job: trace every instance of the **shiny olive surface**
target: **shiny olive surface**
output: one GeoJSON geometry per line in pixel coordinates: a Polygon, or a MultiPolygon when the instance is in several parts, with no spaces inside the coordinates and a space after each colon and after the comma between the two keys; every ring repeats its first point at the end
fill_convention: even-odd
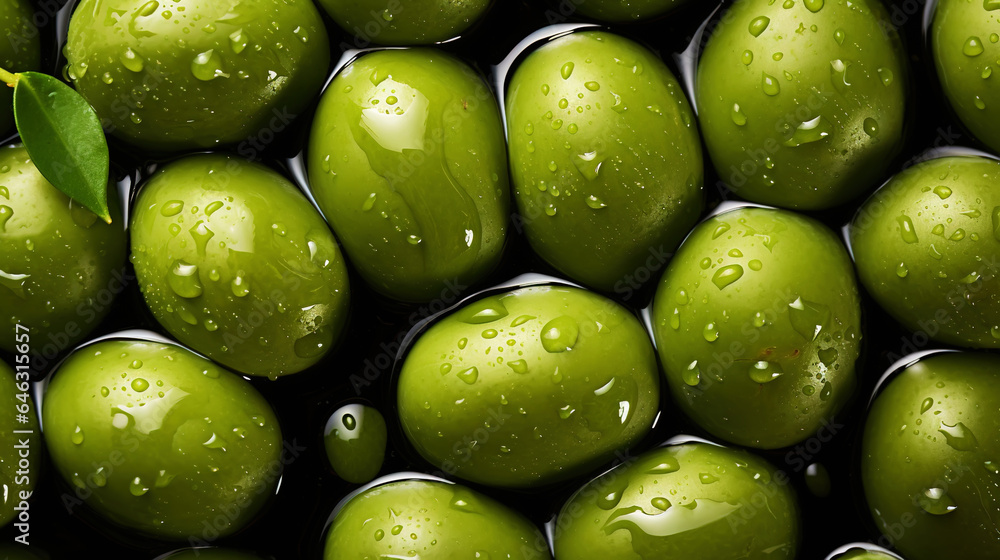
{"type": "Polygon", "coordinates": [[[292,183],[268,167],[221,155],[194,155],[165,165],[141,188],[132,219],[132,258],[143,295],[157,321],[181,342],[224,365],[246,374],[274,377],[299,372],[320,361],[338,338],[347,318],[349,295],[347,270],[334,237],[316,210],[292,183]]]}
{"type": "Polygon", "coordinates": [[[479,281],[497,265],[505,242],[509,205],[506,150],[496,101],[483,80],[468,66],[447,54],[430,49],[376,51],[359,58],[342,70],[325,91],[313,123],[308,154],[309,175],[316,200],[344,245],[345,251],[364,279],[378,292],[403,301],[426,301],[455,295],[455,291],[479,281]]]}
{"type": "Polygon", "coordinates": [[[848,254],[833,232],[814,220],[786,210],[741,207],[712,217],[696,227],[669,264],[655,295],[652,316],[657,347],[673,399],[688,416],[713,435],[741,445],[767,449],[789,446],[822,431],[854,392],[861,334],[861,308],[856,281],[848,254]]]}
{"type": "Polygon", "coordinates": [[[528,287],[478,300],[445,317],[421,334],[405,359],[398,381],[398,409],[404,433],[424,458],[445,471],[474,482],[501,487],[531,487],[563,480],[584,472],[611,458],[616,451],[630,447],[649,431],[659,407],[659,376],[653,346],[638,319],[619,304],[578,288],[554,286],[528,287]]]}
{"type": "Polygon", "coordinates": [[[701,126],[711,158],[721,179],[740,196],[748,200],[790,208],[816,210],[839,205],[875,188],[902,144],[907,93],[906,59],[898,37],[880,0],[806,0],[800,1],[738,0],[730,6],[709,39],[700,60],[696,84],[696,98],[701,126]]]}
{"type": "Polygon", "coordinates": [[[95,109],[105,128],[128,144],[149,151],[174,151],[239,143],[240,155],[254,155],[278,133],[287,127],[322,87],[330,57],[328,34],[314,4],[308,0],[237,2],[213,0],[80,0],[72,14],[64,53],[67,59],[66,76],[95,109]]]}
{"type": "Polygon", "coordinates": [[[58,368],[47,388],[41,409],[48,450],[54,467],[71,488],[65,499],[87,504],[108,520],[141,534],[168,539],[210,539],[230,534],[249,523],[276,489],[281,473],[281,431],[271,407],[248,382],[183,348],[168,344],[126,340],[102,341],[76,351],[58,368]]]}
{"type": "MultiPolygon", "coordinates": [[[[0,67],[11,72],[18,72],[39,69],[41,49],[39,38],[39,31],[33,21],[33,8],[31,0],[6,0],[0,3],[0,29],[5,39],[0,41],[0,67]]],[[[4,135],[14,129],[14,122],[12,108],[13,90],[0,83],[0,135],[4,135]]]]}
{"type": "Polygon", "coordinates": [[[377,409],[359,404],[349,404],[340,408],[331,415],[325,428],[324,443],[326,454],[332,468],[340,478],[350,483],[359,484],[367,483],[376,477],[381,469],[385,457],[387,440],[387,427],[384,419],[377,409]]]}
{"type": "Polygon", "coordinates": [[[97,327],[109,310],[117,295],[126,289],[132,279],[126,268],[127,241],[115,194],[109,197],[113,222],[110,226],[51,185],[37,170],[22,145],[0,147],[0,291],[0,349],[14,352],[16,324],[31,330],[33,352],[51,357],[72,347],[97,327]]]}
{"type": "Polygon", "coordinates": [[[702,155],[696,123],[682,88],[665,64],[650,50],[621,36],[601,31],[580,31],[551,40],[534,51],[518,66],[507,87],[507,111],[512,177],[518,213],[513,220],[518,231],[523,230],[535,252],[570,278],[603,291],[628,292],[632,276],[641,279],[660,269],[697,219],[704,205],[702,155]]]}
{"type": "Polygon", "coordinates": [[[553,529],[556,560],[589,560],[598,558],[620,560],[684,559],[727,560],[738,558],[753,560],[793,560],[799,544],[799,513],[794,491],[786,474],[746,451],[733,450],[706,443],[687,443],[653,450],[598,477],[577,491],[563,507],[553,529]]]}
{"type": "Polygon", "coordinates": [[[950,344],[982,348],[1000,348],[1000,189],[1000,162],[984,157],[942,157],[917,164],[896,175],[859,209],[850,226],[850,237],[859,276],[865,287],[883,308],[910,330],[950,344]]]}
{"type": "Polygon", "coordinates": [[[538,529],[516,512],[485,496],[460,485],[428,480],[404,480],[376,486],[352,498],[335,517],[327,535],[324,560],[358,560],[400,558],[482,559],[543,560],[551,558],[544,538],[538,529]]]}
{"type": "Polygon", "coordinates": [[[943,558],[960,558],[970,560],[989,560],[1000,558],[1000,536],[997,525],[1000,507],[1000,356],[982,353],[944,353],[923,358],[889,380],[870,408],[862,439],[861,476],[867,501],[876,525],[907,560],[939,560],[943,558]]]}

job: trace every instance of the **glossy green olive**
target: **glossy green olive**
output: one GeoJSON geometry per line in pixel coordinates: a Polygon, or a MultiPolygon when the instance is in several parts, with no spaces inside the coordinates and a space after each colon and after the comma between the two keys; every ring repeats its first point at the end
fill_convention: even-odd
{"type": "Polygon", "coordinates": [[[509,202],[506,152],[499,114],[493,94],[473,69],[444,53],[429,49],[379,51],[360,57],[337,75],[323,96],[314,121],[309,147],[308,164],[313,194],[362,277],[378,292],[398,300],[426,301],[447,296],[485,277],[498,263],[505,241],[509,202]]]}
{"type": "MultiPolygon", "coordinates": [[[[41,50],[38,30],[33,21],[34,11],[30,0],[6,0],[0,4],[0,28],[3,32],[5,40],[0,41],[0,67],[11,72],[17,72],[29,70],[36,70],[41,66],[40,58],[41,50]]],[[[0,134],[4,135],[14,127],[14,122],[12,108],[13,90],[0,83],[0,134]]]]}
{"type": "MultiPolygon", "coordinates": [[[[40,459],[42,452],[41,436],[26,370],[16,371],[0,360],[0,404],[7,413],[0,416],[0,481],[4,491],[0,499],[0,528],[12,523],[26,523],[30,529],[31,496],[42,473],[40,459]],[[18,515],[23,512],[29,515],[28,519],[18,519],[18,515]]],[[[30,333],[20,339],[22,343],[30,345],[30,333]]]]}
{"type": "Polygon", "coordinates": [[[307,0],[244,3],[222,2],[215,0],[172,1],[122,0],[80,0],[73,13],[64,51],[67,59],[66,76],[95,109],[105,128],[127,143],[146,150],[171,151],[239,143],[240,155],[255,156],[302,111],[322,86],[330,58],[328,35],[315,5],[307,0]]]}
{"type": "Polygon", "coordinates": [[[556,560],[588,560],[602,558],[621,560],[646,560],[656,558],[677,558],[770,560],[795,558],[799,537],[799,514],[795,495],[787,475],[748,452],[723,448],[707,443],[687,443],[653,450],[598,477],[577,491],[563,507],[553,529],[556,560]]]}
{"type": "Polygon", "coordinates": [[[861,310],[857,286],[848,254],[834,233],[818,222],[789,211],[760,208],[740,208],[711,217],[693,231],[668,266],[655,295],[652,315],[657,346],[674,401],[704,429],[716,436],[741,445],[767,449],[785,447],[820,433],[853,393],[856,383],[855,364],[859,356],[861,310]]]}
{"type": "Polygon", "coordinates": [[[457,37],[483,16],[491,4],[491,0],[318,0],[318,2],[345,31],[355,36],[355,48],[367,46],[371,43],[386,45],[413,45],[437,43],[457,37]]]}
{"type": "Polygon", "coordinates": [[[320,361],[338,338],[348,317],[349,291],[346,268],[334,237],[316,210],[289,180],[264,166],[221,155],[196,155],[168,164],[156,173],[141,189],[132,221],[132,259],[144,298],[159,323],[178,340],[222,364],[243,373],[273,377],[299,372],[320,361]]]}
{"type": "Polygon", "coordinates": [[[387,428],[384,418],[375,408],[358,404],[350,404],[340,408],[330,417],[325,428],[324,443],[328,459],[333,469],[340,478],[351,483],[360,484],[367,483],[376,477],[381,469],[385,457],[387,438],[387,428]]]}
{"type": "Polygon", "coordinates": [[[909,329],[946,343],[979,348],[1000,348],[1000,194],[996,187],[1000,179],[1000,162],[983,157],[943,157],[914,165],[894,177],[859,209],[850,227],[850,239],[861,282],[881,306],[909,329]]]}
{"type": "Polygon", "coordinates": [[[1000,357],[990,354],[964,353],[943,353],[922,359],[891,379],[874,401],[865,424],[862,446],[861,476],[867,501],[877,526],[887,540],[908,560],[937,560],[943,558],[986,560],[1000,557],[1000,543],[996,524],[1000,510],[1000,396],[1000,357]]]}
{"type": "Polygon", "coordinates": [[[518,211],[513,221],[518,230],[523,230],[536,254],[573,279],[604,291],[627,292],[632,277],[647,278],[660,269],[703,210],[703,166],[699,137],[690,106],[678,82],[659,58],[639,44],[607,32],[583,31],[549,41],[528,56],[515,72],[508,87],[507,110],[512,177],[518,211]]]}
{"type": "Polygon", "coordinates": [[[649,431],[659,407],[659,378],[655,354],[646,332],[633,314],[610,300],[577,288],[557,286],[526,287],[476,301],[441,319],[418,338],[405,360],[398,380],[398,411],[404,432],[423,457],[444,471],[474,482],[503,487],[531,487],[571,478],[609,460],[617,450],[631,447],[649,431]]]}
{"type": "Polygon", "coordinates": [[[881,2],[874,0],[841,1],[805,0],[799,2],[767,0],[739,0],[732,4],[709,40],[698,66],[696,97],[701,126],[711,158],[721,179],[738,194],[748,200],[796,209],[823,209],[842,204],[875,187],[902,144],[907,91],[906,58],[881,2]]]}
{"type": "Polygon", "coordinates": [[[45,393],[42,408],[46,443],[53,465],[72,490],[63,499],[77,505],[84,503],[111,521],[139,533],[162,538],[212,540],[238,530],[251,521],[277,487],[282,468],[281,431],[273,411],[261,395],[243,379],[178,346],[143,341],[111,340],[84,347],[71,355],[56,371],[45,393]]]}
{"type": "Polygon", "coordinates": [[[689,2],[689,0],[571,0],[576,6],[576,13],[605,22],[622,23],[647,19],[661,15],[673,10],[689,2]]]}
{"type": "Polygon", "coordinates": [[[526,560],[530,559],[545,560],[551,558],[544,538],[537,528],[519,514],[496,501],[460,485],[428,480],[403,480],[373,487],[351,499],[336,516],[326,538],[324,560],[349,560],[387,558],[496,558],[526,560]]]}
{"type": "Polygon", "coordinates": [[[1000,54],[1000,36],[997,27],[1000,6],[992,2],[979,2],[960,0],[937,0],[930,32],[933,56],[938,78],[950,104],[960,120],[974,135],[994,152],[1000,151],[1000,86],[996,85],[996,78],[990,79],[994,71],[994,65],[1000,54]]]}
{"type": "Polygon", "coordinates": [[[177,551],[158,558],[155,560],[262,560],[261,556],[241,551],[230,549],[213,547],[211,548],[194,548],[177,551]]]}
{"type": "Polygon", "coordinates": [[[124,290],[132,280],[126,269],[127,242],[115,194],[108,196],[114,223],[108,225],[91,212],[73,201],[46,181],[31,162],[25,149],[19,145],[0,147],[0,247],[0,320],[4,325],[0,332],[0,348],[13,353],[17,324],[29,328],[33,339],[32,352],[50,358],[73,346],[96,327],[108,312],[116,296],[124,290]]]}

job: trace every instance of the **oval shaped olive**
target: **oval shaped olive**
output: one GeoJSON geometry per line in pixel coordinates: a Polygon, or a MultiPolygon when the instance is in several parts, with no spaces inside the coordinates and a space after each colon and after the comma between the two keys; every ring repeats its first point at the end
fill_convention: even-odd
{"type": "Polygon", "coordinates": [[[128,144],[145,150],[170,151],[239,143],[240,155],[252,158],[292,123],[322,86],[330,56],[328,35],[315,5],[309,0],[243,3],[196,0],[181,4],[141,0],[119,0],[110,5],[103,0],[81,0],[73,10],[64,52],[67,60],[66,75],[73,85],[94,108],[106,129],[128,144]]]}
{"type": "Polygon", "coordinates": [[[47,388],[41,410],[47,445],[54,467],[73,490],[66,498],[83,502],[110,521],[141,534],[168,539],[212,539],[228,535],[248,524],[276,489],[281,473],[281,431],[271,407],[248,382],[183,348],[169,344],[124,340],[106,340],[77,350],[57,369],[47,388]]]}
{"type": "Polygon", "coordinates": [[[0,312],[5,325],[0,336],[0,349],[14,352],[17,324],[30,329],[33,342],[32,351],[49,359],[70,348],[92,331],[107,314],[117,295],[133,282],[126,268],[127,242],[115,196],[108,197],[114,224],[106,224],[90,211],[73,201],[43,178],[21,145],[10,145],[0,148],[0,245],[0,312]]]}
{"type": "Polygon", "coordinates": [[[982,157],[941,157],[912,166],[892,178],[859,209],[850,226],[850,238],[859,276],[864,286],[880,305],[908,329],[947,343],[978,348],[1000,348],[1000,195],[996,188],[1000,175],[1000,162],[982,157]]]}
{"type": "Polygon", "coordinates": [[[403,301],[427,301],[438,297],[451,302],[457,292],[480,280],[497,265],[505,242],[509,203],[506,154],[499,114],[494,97],[482,79],[466,65],[444,53],[429,49],[375,51],[354,61],[336,76],[322,98],[312,128],[308,159],[313,194],[361,276],[378,292],[403,301]]]}
{"type": "MultiPolygon", "coordinates": [[[[0,41],[0,67],[10,72],[18,72],[38,69],[41,65],[41,50],[39,32],[33,20],[34,10],[30,0],[11,0],[0,3],[0,28],[7,40],[0,41]]],[[[13,89],[0,86],[0,134],[5,134],[13,128],[14,124],[12,108],[13,89]]]]}
{"type": "MultiPolygon", "coordinates": [[[[41,466],[42,440],[37,416],[28,381],[28,372],[26,364],[19,364],[16,370],[0,359],[0,405],[6,413],[0,416],[0,483],[4,490],[0,503],[0,528],[14,522],[20,512],[31,513],[30,500],[42,471],[41,466]]],[[[31,345],[30,332],[22,331],[18,340],[20,344],[31,345]]]]}
{"type": "Polygon", "coordinates": [[[537,559],[551,559],[545,539],[538,529],[516,512],[486,496],[460,485],[428,480],[403,480],[373,487],[352,498],[335,517],[326,538],[324,560],[355,560],[359,558],[474,558],[537,559]]]}
{"type": "Polygon", "coordinates": [[[332,233],[306,198],[286,178],[263,166],[223,155],[195,155],[165,165],[141,188],[132,220],[132,258],[142,293],[154,316],[176,339],[222,364],[246,374],[274,377],[299,372],[318,362],[330,350],[346,323],[349,300],[348,273],[332,233]]]}
{"type": "Polygon", "coordinates": [[[535,252],[570,278],[601,290],[630,294],[633,277],[647,280],[663,266],[703,209],[703,165],[699,138],[691,109],[680,85],[665,64],[649,50],[620,36],[600,31],[582,31],[553,39],[530,54],[517,69],[508,85],[507,110],[512,177],[518,212],[514,219],[516,229],[523,230],[535,252]]]}
{"type": "Polygon", "coordinates": [[[588,560],[598,558],[633,560],[656,558],[749,558],[794,559],[799,543],[799,513],[795,494],[785,473],[746,451],[728,449],[707,443],[687,443],[653,450],[607,472],[581,488],[564,505],[553,528],[555,556],[558,560],[588,560]]]}
{"type": "Polygon", "coordinates": [[[861,334],[861,306],[849,256],[835,234],[820,223],[789,211],[761,208],[740,208],[711,217],[693,231],[668,265],[654,298],[652,316],[657,346],[674,402],[710,434],[741,445],[767,449],[787,446],[830,429],[830,420],[854,392],[861,334]]]}
{"type": "Polygon", "coordinates": [[[555,286],[526,287],[476,301],[443,318],[419,336],[405,360],[398,381],[398,409],[404,432],[423,457],[444,471],[474,482],[502,487],[530,487],[566,479],[582,473],[611,458],[615,451],[630,447],[649,431],[659,407],[659,378],[655,355],[647,334],[635,316],[612,301],[578,288],[555,286]]]}
{"type": "Polygon", "coordinates": [[[997,537],[996,522],[1000,509],[1000,380],[1000,356],[981,353],[943,353],[921,359],[890,380],[874,400],[865,423],[862,445],[861,476],[868,505],[878,528],[889,542],[908,560],[937,560],[943,558],[986,560],[1000,557],[1000,541],[997,537]]]}
{"type": "Polygon", "coordinates": [[[881,2],[869,0],[846,2],[811,0],[793,3],[770,0],[738,0],[731,5],[710,37],[699,62],[696,84],[696,95],[699,117],[708,150],[720,178],[736,193],[747,200],[796,209],[823,209],[842,204],[875,187],[902,145],[907,91],[906,58],[898,37],[881,2]]]}
{"type": "Polygon", "coordinates": [[[491,4],[491,0],[465,0],[458,2],[447,0],[317,0],[337,24],[350,34],[355,36],[354,48],[365,48],[371,43],[386,45],[413,45],[443,42],[457,37],[483,16],[491,4]]]}
{"type": "Polygon", "coordinates": [[[324,444],[329,462],[336,474],[345,481],[356,484],[367,483],[376,477],[381,469],[385,457],[387,438],[387,427],[384,419],[377,409],[359,404],[349,404],[340,408],[331,415],[325,427],[324,436],[324,444]]]}

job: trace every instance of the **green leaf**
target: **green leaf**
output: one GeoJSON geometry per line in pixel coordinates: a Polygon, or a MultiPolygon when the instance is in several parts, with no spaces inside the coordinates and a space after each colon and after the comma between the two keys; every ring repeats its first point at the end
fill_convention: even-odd
{"type": "Polygon", "coordinates": [[[14,115],[17,128],[26,150],[40,173],[54,186],[110,224],[111,220],[107,203],[107,192],[109,173],[109,155],[105,135],[96,113],[86,100],[68,85],[49,75],[33,72],[18,73],[14,93],[14,115]]]}

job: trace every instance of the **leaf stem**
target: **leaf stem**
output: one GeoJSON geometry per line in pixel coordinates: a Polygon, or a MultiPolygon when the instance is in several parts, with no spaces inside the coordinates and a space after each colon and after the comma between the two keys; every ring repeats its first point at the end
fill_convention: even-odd
{"type": "Polygon", "coordinates": [[[9,87],[13,88],[16,84],[19,79],[19,74],[12,73],[0,67],[0,80],[6,83],[9,87]]]}

